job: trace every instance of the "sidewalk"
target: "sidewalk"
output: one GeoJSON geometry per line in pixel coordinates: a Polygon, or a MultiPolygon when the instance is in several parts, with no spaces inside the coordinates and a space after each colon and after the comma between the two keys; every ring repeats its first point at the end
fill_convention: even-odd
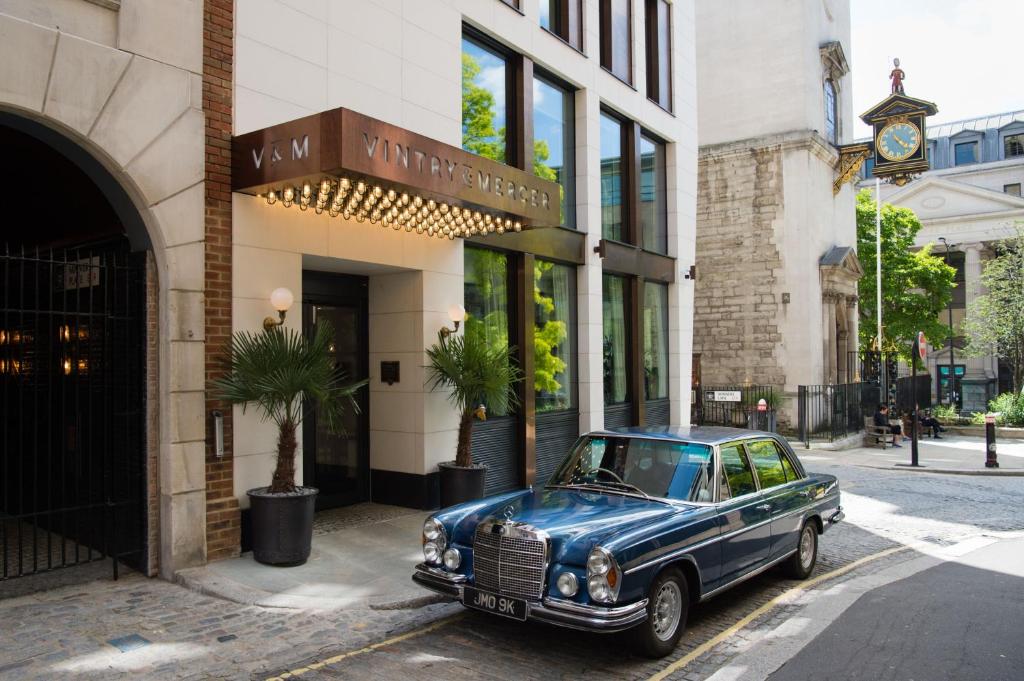
{"type": "Polygon", "coordinates": [[[996,469],[985,468],[985,439],[948,433],[939,440],[926,438],[919,441],[919,468],[913,468],[907,465],[911,460],[911,441],[903,441],[898,448],[859,447],[838,451],[815,449],[809,451],[796,448],[801,460],[812,462],[817,461],[877,468],[968,475],[997,475],[1024,476],[1024,442],[1017,440],[997,441],[997,459],[1000,467],[996,469]]]}
{"type": "Polygon", "coordinates": [[[363,605],[376,609],[391,609],[419,603],[431,595],[411,582],[414,565],[421,561],[421,535],[422,523],[428,512],[374,504],[361,505],[319,513],[315,522],[311,556],[303,566],[281,568],[258,564],[249,552],[238,558],[215,562],[203,567],[179,571],[174,578],[178,583],[194,591],[246,605],[309,611],[328,611],[363,605]]]}

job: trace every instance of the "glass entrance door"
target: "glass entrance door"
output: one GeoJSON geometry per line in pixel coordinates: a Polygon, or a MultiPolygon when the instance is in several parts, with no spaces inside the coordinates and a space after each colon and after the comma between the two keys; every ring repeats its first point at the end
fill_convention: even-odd
{"type": "MultiPolygon", "coordinates": [[[[318,488],[317,509],[327,509],[370,500],[368,421],[368,388],[364,387],[356,394],[361,413],[348,412],[343,420],[344,432],[339,434],[331,433],[315,411],[308,411],[304,427],[303,464],[304,484],[318,488]]],[[[368,377],[367,317],[366,279],[362,277],[332,276],[308,273],[304,279],[304,300],[303,311],[307,334],[311,334],[315,323],[326,321],[333,327],[333,338],[330,348],[335,367],[344,374],[346,382],[361,380],[368,377]],[[308,283],[308,277],[330,280],[328,286],[323,287],[308,283]]]]}

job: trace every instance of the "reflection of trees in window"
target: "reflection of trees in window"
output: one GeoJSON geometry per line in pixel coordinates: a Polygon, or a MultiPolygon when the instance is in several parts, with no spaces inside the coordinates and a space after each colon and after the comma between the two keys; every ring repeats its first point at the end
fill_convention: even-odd
{"type": "Polygon", "coordinates": [[[623,217],[623,189],[622,158],[623,154],[622,133],[622,124],[610,116],[602,114],[600,120],[601,193],[602,236],[607,239],[625,241],[623,217]]]}
{"type": "Polygon", "coordinates": [[[541,78],[535,78],[533,85],[533,102],[534,146],[533,169],[536,176],[558,183],[560,187],[561,224],[569,226],[574,225],[572,200],[574,156],[572,128],[573,124],[573,92],[555,85],[541,78]]]}
{"type": "Polygon", "coordinates": [[[574,359],[571,307],[575,301],[574,284],[575,271],[572,267],[536,260],[534,267],[534,359],[536,402],[536,412],[542,412],[572,408],[574,404],[574,392],[571,379],[574,359]]]}
{"type": "MultiPolygon", "coordinates": [[[[502,253],[483,249],[466,247],[464,253],[465,272],[464,283],[464,295],[466,312],[465,333],[479,335],[489,346],[505,348],[509,346],[507,256],[502,253]]],[[[500,416],[506,413],[495,410],[488,416],[500,416]]]]}
{"type": "Polygon", "coordinates": [[[650,282],[645,282],[644,289],[643,318],[644,322],[643,335],[643,351],[645,398],[649,400],[668,398],[668,290],[667,285],[650,282]]]}
{"type": "Polygon", "coordinates": [[[627,338],[628,330],[626,316],[625,280],[620,276],[603,275],[603,353],[604,369],[603,373],[605,404],[609,405],[626,402],[628,398],[628,369],[627,338]]]}
{"type": "Polygon", "coordinates": [[[506,162],[506,127],[505,123],[506,101],[507,63],[502,57],[467,39],[463,39],[462,66],[462,147],[468,151],[501,162],[506,162]]]}

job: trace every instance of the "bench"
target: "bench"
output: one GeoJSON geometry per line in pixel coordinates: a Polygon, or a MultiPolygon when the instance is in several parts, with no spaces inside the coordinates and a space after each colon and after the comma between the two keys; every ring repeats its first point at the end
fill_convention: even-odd
{"type": "Polygon", "coordinates": [[[871,417],[865,417],[865,435],[869,442],[873,442],[873,446],[881,446],[884,450],[890,445],[894,437],[889,428],[876,425],[871,417]]]}

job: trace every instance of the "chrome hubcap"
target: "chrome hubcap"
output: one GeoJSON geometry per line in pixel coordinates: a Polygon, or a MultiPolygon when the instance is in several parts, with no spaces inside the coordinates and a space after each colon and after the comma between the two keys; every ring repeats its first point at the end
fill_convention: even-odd
{"type": "Polygon", "coordinates": [[[801,538],[799,550],[801,566],[805,569],[809,569],[813,556],[813,546],[814,542],[813,529],[809,526],[804,528],[801,538]]]}
{"type": "Polygon", "coordinates": [[[668,640],[673,636],[679,624],[681,614],[682,600],[681,590],[675,581],[669,581],[661,586],[655,598],[652,616],[654,633],[661,640],[668,640]]]}

